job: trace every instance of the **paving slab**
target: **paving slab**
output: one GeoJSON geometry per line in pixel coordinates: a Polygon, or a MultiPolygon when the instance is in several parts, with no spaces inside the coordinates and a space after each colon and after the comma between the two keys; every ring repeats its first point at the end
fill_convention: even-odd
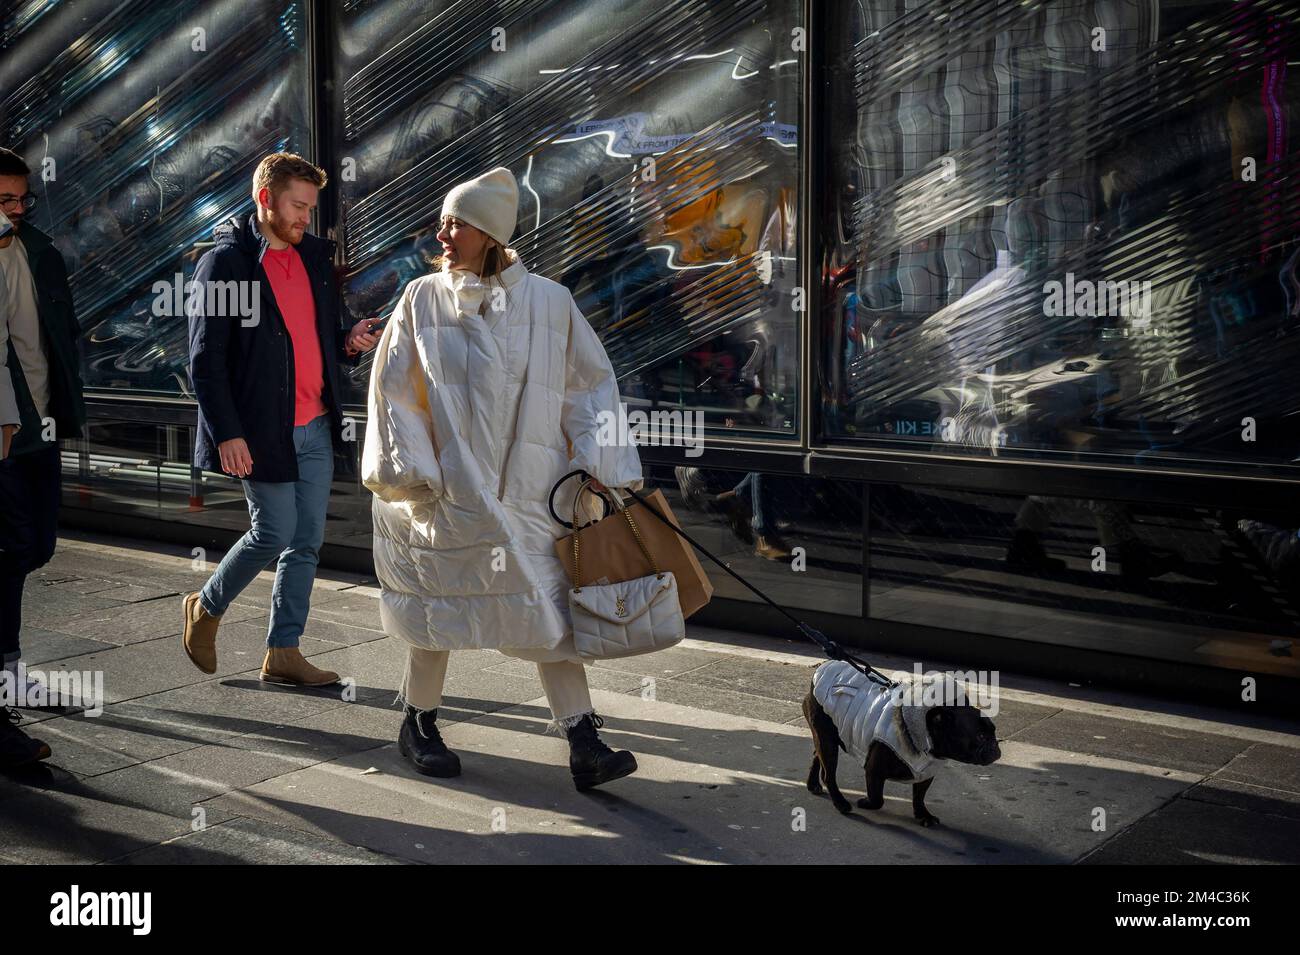
{"type": "Polygon", "coordinates": [[[256,671],[246,671],[216,680],[189,685],[134,699],[136,706],[171,713],[189,713],[204,721],[207,727],[233,735],[243,735],[261,730],[270,724],[292,722],[342,705],[344,688],[338,685],[312,688],[289,688],[261,682],[256,671]]]}
{"type": "Polygon", "coordinates": [[[1241,809],[1226,807],[1197,799],[1176,799],[1120,832],[1083,860],[1087,864],[1167,865],[1280,864],[1295,865],[1300,859],[1300,819],[1263,815],[1241,809]]]}
{"type": "Polygon", "coordinates": [[[1022,732],[1059,712],[1059,708],[1024,702],[1008,698],[1004,695],[998,695],[996,713],[988,713],[995,723],[998,739],[1014,739],[1022,732]]]}
{"type": "Polygon", "coordinates": [[[1185,798],[1243,809],[1265,816],[1279,816],[1300,821],[1300,760],[1293,749],[1271,744],[1255,743],[1218,771],[1185,793],[1185,798]]]}
{"type": "MultiPolygon", "coordinates": [[[[587,669],[587,680],[589,688],[609,690],[616,692],[640,692],[654,683],[654,678],[610,669],[592,667],[587,669]]],[[[516,680],[527,681],[534,689],[533,695],[543,692],[536,663],[515,658],[502,657],[504,662],[486,668],[480,672],[504,675],[516,680]]]]}
{"type": "MultiPolygon", "coordinates": [[[[122,607],[125,603],[99,595],[84,595],[47,585],[25,588],[23,607],[23,626],[54,630],[63,630],[80,615],[87,615],[110,608],[122,607]]],[[[66,632],[79,634],[75,628],[66,632]]]]}
{"type": "MultiPolygon", "coordinates": [[[[218,679],[260,667],[265,654],[265,634],[258,628],[234,625],[222,628],[218,638],[218,660],[216,673],[209,675],[197,669],[184,653],[179,634],[149,641],[122,645],[61,660],[50,668],[102,674],[105,701],[111,703],[137,698],[170,689],[218,679]]],[[[334,645],[316,644],[304,638],[303,653],[308,654],[334,645]]]]}
{"type": "Polygon", "coordinates": [[[317,713],[294,723],[271,723],[258,730],[230,740],[225,746],[282,761],[287,772],[291,764],[302,766],[331,760],[350,753],[367,751],[390,743],[396,739],[403,714],[395,708],[386,710],[366,703],[345,703],[317,713]],[[375,719],[356,717],[357,713],[383,715],[375,719]],[[353,715],[345,718],[338,710],[350,710],[353,715]]]}
{"type": "MultiPolygon", "coordinates": [[[[674,679],[699,668],[714,665],[721,655],[715,650],[699,649],[678,645],[654,653],[608,660],[593,660],[588,665],[590,669],[604,669],[650,677],[657,680],[674,679]]],[[[689,630],[695,630],[693,626],[688,624],[689,630]]]]}
{"type": "Polygon", "coordinates": [[[51,630],[23,625],[21,639],[22,660],[30,667],[36,668],[51,662],[65,660],[87,653],[111,649],[115,644],[51,630]]]}
{"type": "Polygon", "coordinates": [[[198,819],[209,825],[232,818],[232,814],[204,807],[201,816],[194,812],[197,803],[234,789],[233,782],[176,770],[169,759],[137,764],[95,777],[84,778],[54,769],[49,773],[27,772],[22,780],[24,792],[50,791],[168,815],[192,824],[198,819]]]}
{"type": "Polygon", "coordinates": [[[1300,764],[1294,748],[1256,742],[1241,752],[1216,773],[1214,778],[1218,780],[1228,780],[1261,786],[1300,795],[1300,764]]]}
{"type": "Polygon", "coordinates": [[[1161,726],[1147,726],[1140,722],[1066,710],[1062,710],[1016,733],[1016,741],[1037,744],[1075,753],[1099,755],[1137,760],[1156,759],[1166,766],[1204,775],[1219,770],[1250,746],[1249,742],[1227,736],[1161,726]]]}
{"type": "MultiPolygon", "coordinates": [[[[778,723],[785,723],[803,719],[800,704],[773,699],[769,697],[749,694],[708,684],[698,684],[675,680],[660,680],[653,685],[652,699],[659,701],[742,717],[750,717],[778,723]]],[[[644,691],[637,690],[631,692],[639,696],[644,695],[644,691]]]]}
{"type": "Polygon", "coordinates": [[[250,864],[385,865],[409,864],[363,848],[322,841],[308,834],[252,819],[234,818],[156,846],[149,847],[113,860],[113,865],[246,865],[250,864]]]}
{"type": "MultiPolygon", "coordinates": [[[[81,610],[62,616],[45,619],[45,628],[118,645],[141,643],[174,636],[179,638],[184,624],[182,598],[174,594],[153,599],[94,610],[81,610]]],[[[222,616],[222,630],[232,623],[258,616],[253,608],[233,603],[222,616]]]]}
{"type": "Polygon", "coordinates": [[[106,707],[103,713],[94,717],[77,712],[42,722],[39,729],[30,734],[48,743],[53,753],[49,762],[81,777],[96,776],[194,747],[193,741],[155,732],[154,725],[143,723],[129,725],[132,721],[106,707]]]}
{"type": "MultiPolygon", "coordinates": [[[[369,701],[363,704],[355,703],[337,707],[295,722],[292,726],[304,730],[344,737],[350,749],[359,751],[389,744],[396,740],[404,715],[398,706],[380,701],[369,701]]],[[[441,709],[438,716],[440,725],[456,721],[457,714],[448,707],[445,714],[441,709]]],[[[460,715],[469,716],[463,710],[460,715]]]]}
{"type": "MultiPolygon", "coordinates": [[[[378,620],[370,621],[371,626],[359,626],[346,617],[340,618],[326,615],[325,610],[314,606],[311,610],[305,630],[305,636],[324,643],[347,646],[387,639],[387,635],[378,627],[378,620]]],[[[270,616],[268,611],[250,617],[243,621],[246,625],[259,627],[264,634],[269,630],[270,616]]]]}
{"type": "MultiPolygon", "coordinates": [[[[1184,793],[1184,798],[1245,810],[1258,815],[1260,825],[1268,826],[1268,816],[1279,816],[1293,820],[1300,820],[1300,793],[1236,781],[1216,775],[1205,780],[1184,793]]],[[[1300,855],[1294,860],[1300,864],[1300,855]]]]}
{"type": "Polygon", "coordinates": [[[97,863],[166,841],[190,831],[190,822],[170,815],[110,801],[46,789],[27,793],[0,801],[0,845],[22,848],[19,853],[24,862],[40,864],[70,864],[97,863]]]}
{"type": "Polygon", "coordinates": [[[760,660],[744,660],[720,655],[713,664],[694,668],[678,677],[680,682],[733,690],[751,695],[799,704],[809,691],[815,666],[760,660]]]}
{"type": "Polygon", "coordinates": [[[147,584],[131,583],[120,577],[115,578],[95,576],[65,576],[48,578],[43,582],[80,595],[92,595],[97,594],[127,603],[146,601],[169,595],[177,595],[176,588],[155,583],[147,584]]]}

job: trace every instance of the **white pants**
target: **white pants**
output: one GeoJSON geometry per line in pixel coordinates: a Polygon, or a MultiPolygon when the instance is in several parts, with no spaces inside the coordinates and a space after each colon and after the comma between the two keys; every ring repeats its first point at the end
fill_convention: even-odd
{"type": "MultiPolygon", "coordinates": [[[[585,714],[593,712],[584,665],[578,661],[537,662],[538,673],[554,718],[549,728],[561,729],[573,725],[585,714]]],[[[450,651],[424,649],[408,645],[408,658],[400,697],[412,708],[423,711],[440,707],[450,651]]]]}

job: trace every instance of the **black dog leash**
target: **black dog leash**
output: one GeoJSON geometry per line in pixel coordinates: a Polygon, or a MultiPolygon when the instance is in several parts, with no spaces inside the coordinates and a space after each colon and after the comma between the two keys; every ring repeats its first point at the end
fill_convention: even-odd
{"type": "MultiPolygon", "coordinates": [[[[847,651],[820,631],[795,617],[742,577],[671,521],[659,512],[629,487],[623,489],[659,520],[678,534],[739,582],[792,622],[800,633],[819,646],[830,659],[846,662],[873,681],[888,688],[899,686],[898,682],[877,670],[865,661],[847,651]]],[[[584,480],[592,476],[580,469],[567,474],[557,482],[551,496],[553,501],[555,489],[566,480],[576,475],[583,475],[584,480]]],[[[608,501],[601,495],[604,508],[602,519],[610,514],[608,501]]],[[[551,514],[558,522],[567,527],[573,526],[557,517],[552,503],[551,514]]]]}

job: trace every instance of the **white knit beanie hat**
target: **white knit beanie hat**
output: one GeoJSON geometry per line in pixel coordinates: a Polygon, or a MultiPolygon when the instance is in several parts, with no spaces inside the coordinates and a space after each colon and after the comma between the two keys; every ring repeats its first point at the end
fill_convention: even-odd
{"type": "Polygon", "coordinates": [[[482,175],[453,187],[446,196],[441,215],[454,217],[470,224],[504,245],[508,245],[516,226],[518,202],[518,187],[514,176],[507,167],[497,167],[482,175]]]}

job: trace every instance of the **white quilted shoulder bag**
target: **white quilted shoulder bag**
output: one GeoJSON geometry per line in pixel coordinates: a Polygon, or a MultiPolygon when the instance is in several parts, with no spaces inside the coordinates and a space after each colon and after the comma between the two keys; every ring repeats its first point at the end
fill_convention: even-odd
{"type": "MultiPolygon", "coordinates": [[[[622,582],[571,587],[569,599],[576,653],[585,658],[616,658],[648,653],[669,647],[685,639],[685,625],[674,575],[669,571],[661,571],[645,544],[630,512],[619,496],[611,491],[653,573],[622,582]]],[[[578,505],[582,492],[592,482],[584,481],[574,496],[573,547],[574,580],[580,580],[578,505]]]]}

